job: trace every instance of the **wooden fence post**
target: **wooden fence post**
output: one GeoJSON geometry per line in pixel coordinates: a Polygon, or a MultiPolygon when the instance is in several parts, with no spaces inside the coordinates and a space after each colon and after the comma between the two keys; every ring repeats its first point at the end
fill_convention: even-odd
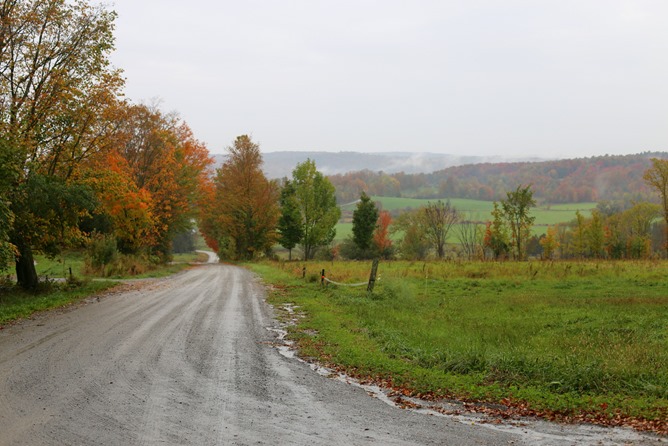
{"type": "Polygon", "coordinates": [[[374,259],[372,264],[372,268],[371,271],[367,288],[367,292],[371,293],[373,290],[375,284],[379,259],[374,259]]]}

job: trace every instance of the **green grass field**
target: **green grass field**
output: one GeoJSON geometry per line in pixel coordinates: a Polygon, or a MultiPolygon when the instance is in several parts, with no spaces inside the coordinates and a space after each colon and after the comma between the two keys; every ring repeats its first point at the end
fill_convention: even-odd
{"type": "Polygon", "coordinates": [[[323,267],[332,281],[352,283],[367,280],[370,265],[365,262],[307,263],[307,280],[301,280],[301,263],[272,263],[253,266],[269,282],[276,286],[270,301],[276,305],[295,303],[307,316],[290,330],[303,355],[340,366],[354,374],[386,380],[411,392],[476,401],[498,402],[531,409],[550,416],[605,422],[616,418],[649,420],[656,429],[668,429],[668,281],[668,262],[549,263],[381,262],[378,285],[372,297],[358,289],[333,286],[321,290],[315,273],[323,267]]]}
{"type": "MultiPolygon", "coordinates": [[[[596,203],[570,203],[532,208],[532,215],[536,217],[533,230],[533,234],[540,235],[545,234],[548,226],[569,222],[575,219],[577,210],[589,217],[589,212],[596,207],[596,203]]],[[[468,219],[483,222],[490,220],[494,202],[464,199],[453,199],[449,202],[468,219]]],[[[390,211],[418,208],[436,200],[373,196],[373,200],[381,203],[382,209],[390,211]]],[[[340,242],[352,234],[352,224],[349,220],[336,225],[336,240],[340,242]]],[[[355,205],[342,206],[342,210],[354,211],[355,205]]],[[[455,242],[453,234],[449,238],[451,244],[455,242]]]]}

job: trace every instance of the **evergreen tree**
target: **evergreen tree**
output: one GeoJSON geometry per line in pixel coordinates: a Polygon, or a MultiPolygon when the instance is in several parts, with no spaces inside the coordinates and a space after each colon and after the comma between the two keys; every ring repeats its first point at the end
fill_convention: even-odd
{"type": "Polygon", "coordinates": [[[362,192],[359,202],[353,214],[352,228],[353,236],[353,240],[355,244],[362,253],[367,252],[372,245],[373,237],[374,232],[377,226],[379,212],[375,204],[365,192],[362,192]]]}
{"type": "Polygon", "coordinates": [[[280,202],[281,215],[278,222],[278,229],[279,235],[278,240],[281,245],[289,251],[289,260],[292,260],[292,249],[298,244],[301,239],[303,234],[298,204],[296,200],[296,192],[293,183],[289,180],[287,180],[281,191],[280,202]]]}

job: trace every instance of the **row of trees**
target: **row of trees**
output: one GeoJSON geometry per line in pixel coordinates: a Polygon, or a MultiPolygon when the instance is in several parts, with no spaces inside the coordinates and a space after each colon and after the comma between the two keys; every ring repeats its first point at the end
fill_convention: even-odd
{"type": "MultiPolygon", "coordinates": [[[[399,238],[398,252],[391,251],[384,254],[390,256],[395,254],[408,259],[424,259],[431,255],[441,259],[446,255],[446,241],[452,231],[458,243],[450,243],[453,255],[473,259],[507,259],[523,260],[530,256],[548,259],[561,258],[609,258],[614,259],[651,257],[664,248],[668,249],[668,161],[654,158],[642,178],[659,195],[662,205],[639,201],[626,210],[610,202],[601,202],[588,218],[578,211],[573,222],[548,227],[546,234],[539,237],[530,233],[535,220],[530,211],[536,204],[531,186],[519,186],[513,191],[506,193],[506,198],[494,203],[491,218],[484,226],[470,218],[466,218],[447,202],[429,202],[426,206],[400,214],[389,229],[399,238]],[[663,222],[656,221],[663,214],[663,222]]],[[[369,254],[359,236],[360,233],[367,233],[378,212],[364,192],[353,217],[353,237],[343,243],[342,256],[350,258],[362,258],[369,254]],[[369,215],[366,219],[360,220],[357,215],[369,215]]],[[[370,251],[371,256],[378,256],[378,251],[370,251]]]]}
{"type": "Polygon", "coordinates": [[[153,106],[133,104],[122,96],[123,81],[120,71],[110,66],[109,55],[114,46],[113,25],[115,14],[101,6],[92,6],[84,1],[68,2],[61,0],[3,0],[0,7],[0,270],[15,264],[18,284],[31,290],[39,285],[32,254],[39,251],[53,256],[65,248],[85,246],[91,238],[108,238],[121,253],[148,256],[164,261],[169,258],[171,241],[175,235],[191,226],[202,187],[207,183],[207,168],[211,162],[205,146],[195,139],[189,127],[175,115],[163,113],[153,106]]]}
{"type": "Polygon", "coordinates": [[[527,244],[534,219],[530,214],[530,210],[535,204],[530,186],[520,187],[508,193],[506,199],[494,203],[493,219],[484,227],[461,214],[449,201],[428,202],[426,206],[401,214],[394,222],[391,229],[393,233],[402,235],[398,251],[402,258],[413,259],[425,259],[432,253],[439,259],[445,258],[448,239],[452,232],[459,243],[460,250],[458,254],[470,259],[481,258],[505,258],[510,256],[518,260],[526,258],[527,244]]]}
{"type": "MultiPolygon", "coordinates": [[[[382,257],[387,258],[423,259],[433,256],[440,259],[453,255],[470,259],[508,259],[523,260],[530,256],[545,258],[640,258],[650,256],[658,246],[657,228],[667,226],[656,224],[662,206],[644,202],[635,204],[631,209],[622,210],[607,202],[601,202],[588,219],[578,212],[573,222],[550,227],[545,235],[539,237],[531,234],[535,218],[530,211],[536,204],[531,186],[519,186],[493,205],[492,217],[484,224],[462,215],[447,201],[437,200],[419,208],[401,213],[394,221],[388,212],[381,210],[363,190],[352,216],[352,235],[337,246],[330,246],[335,236],[334,227],[340,216],[331,183],[318,172],[313,161],[309,160],[295,167],[292,177],[281,182],[266,180],[261,169],[262,159],[258,146],[246,136],[240,136],[229,150],[228,160],[218,172],[206,214],[202,221],[203,231],[211,246],[216,247],[223,258],[238,259],[253,259],[258,252],[268,253],[277,241],[288,250],[291,259],[294,247],[300,246],[304,259],[312,259],[318,248],[327,247],[327,255],[355,259],[382,257]],[[399,241],[393,246],[391,235],[399,241]]],[[[668,186],[668,161],[655,160],[645,174],[646,181],[664,198],[668,186]]]]}
{"type": "Polygon", "coordinates": [[[546,235],[539,239],[542,257],[547,259],[562,258],[594,258],[629,259],[648,258],[662,249],[661,243],[662,235],[656,230],[663,226],[655,221],[660,214],[660,209],[658,205],[647,203],[639,203],[627,210],[612,214],[605,214],[599,209],[593,210],[591,216],[587,218],[578,212],[575,221],[565,225],[558,225],[548,228],[546,235]]]}

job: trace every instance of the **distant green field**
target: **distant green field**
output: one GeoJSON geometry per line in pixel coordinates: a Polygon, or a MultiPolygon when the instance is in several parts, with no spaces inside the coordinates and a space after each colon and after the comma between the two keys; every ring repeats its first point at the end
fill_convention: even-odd
{"type": "MultiPolygon", "coordinates": [[[[533,232],[538,235],[545,233],[548,226],[571,221],[575,218],[578,210],[588,217],[589,212],[596,207],[596,203],[570,203],[537,207],[533,209],[532,213],[536,218],[533,232]]],[[[451,199],[450,203],[459,211],[465,214],[465,218],[483,222],[490,221],[494,202],[465,199],[451,199]]],[[[434,202],[438,199],[421,199],[372,196],[373,201],[381,203],[382,209],[390,211],[413,209],[425,205],[429,202],[434,202]]],[[[340,241],[352,234],[352,222],[340,222],[336,227],[337,234],[336,239],[340,241]]],[[[351,211],[355,209],[355,204],[342,205],[342,210],[351,211]]]]}

